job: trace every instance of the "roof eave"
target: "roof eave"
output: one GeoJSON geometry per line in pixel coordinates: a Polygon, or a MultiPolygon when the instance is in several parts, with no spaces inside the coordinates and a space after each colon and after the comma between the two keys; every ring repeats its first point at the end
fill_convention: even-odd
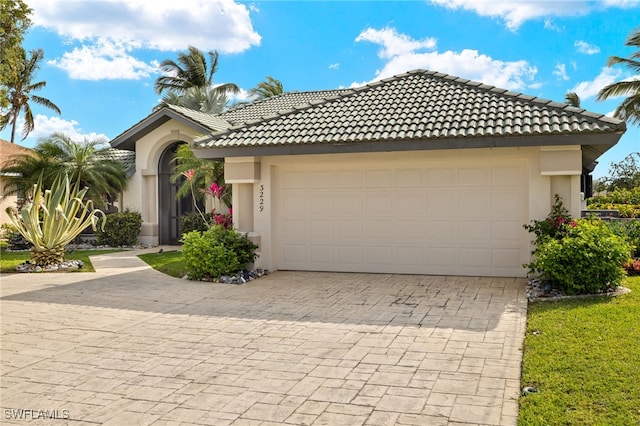
{"type": "Polygon", "coordinates": [[[133,126],[110,141],[111,147],[131,151],[135,151],[135,142],[167,122],[172,119],[188,126],[192,127],[199,132],[206,134],[214,130],[175,111],[167,108],[161,108],[148,116],[133,126]]]}
{"type": "Polygon", "coordinates": [[[397,140],[391,141],[331,143],[288,144],[224,147],[208,147],[198,146],[194,151],[197,157],[205,159],[220,159],[228,157],[257,156],[295,155],[386,152],[397,151],[418,151],[460,149],[497,148],[574,145],[583,145],[583,166],[586,167],[593,163],[597,158],[616,144],[624,132],[608,133],[568,134],[558,134],[484,137],[474,138],[460,138],[425,140],[397,140]]]}

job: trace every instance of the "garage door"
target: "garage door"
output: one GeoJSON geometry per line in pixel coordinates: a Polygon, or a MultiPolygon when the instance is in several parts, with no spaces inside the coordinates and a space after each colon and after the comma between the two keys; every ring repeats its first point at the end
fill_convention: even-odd
{"type": "Polygon", "coordinates": [[[528,257],[528,237],[522,226],[527,221],[528,203],[525,164],[503,161],[491,164],[485,161],[460,165],[425,164],[415,165],[382,163],[359,167],[349,166],[322,166],[277,168],[275,181],[276,197],[275,231],[276,261],[279,269],[325,271],[503,276],[523,276],[522,264],[528,257]]]}

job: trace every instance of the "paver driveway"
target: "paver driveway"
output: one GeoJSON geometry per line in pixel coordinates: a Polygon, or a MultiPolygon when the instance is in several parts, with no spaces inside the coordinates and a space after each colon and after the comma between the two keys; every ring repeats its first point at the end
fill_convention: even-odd
{"type": "Polygon", "coordinates": [[[516,424],[521,352],[526,316],[525,280],[519,279],[287,272],[278,272],[241,286],[182,281],[168,277],[148,268],[131,252],[94,257],[97,273],[6,275],[1,278],[2,371],[0,424],[25,424],[24,418],[40,417],[36,424],[176,425],[180,424],[243,425],[293,424],[298,425],[373,425],[516,424]],[[54,423],[46,417],[59,417],[54,423]]]}

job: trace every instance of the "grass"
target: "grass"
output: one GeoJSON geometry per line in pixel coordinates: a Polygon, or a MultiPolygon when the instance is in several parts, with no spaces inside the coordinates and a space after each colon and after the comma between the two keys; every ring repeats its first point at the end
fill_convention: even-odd
{"type": "MultiPolygon", "coordinates": [[[[15,273],[15,267],[29,259],[30,261],[30,252],[28,251],[11,252],[3,251],[0,255],[0,273],[15,273]]],[[[122,250],[116,249],[107,249],[105,250],[81,250],[65,253],[65,260],[81,260],[84,264],[83,269],[68,272],[96,272],[88,257],[91,256],[116,252],[122,250]]]]}
{"type": "Polygon", "coordinates": [[[520,397],[519,425],[640,425],[640,277],[629,277],[624,285],[632,290],[628,295],[613,297],[533,303],[529,307],[523,361],[522,386],[534,386],[539,392],[520,397]]]}
{"type": "Polygon", "coordinates": [[[173,277],[181,278],[187,275],[188,270],[185,267],[183,255],[181,251],[165,251],[162,253],[148,253],[139,255],[139,257],[153,268],[157,270],[173,277]]]}

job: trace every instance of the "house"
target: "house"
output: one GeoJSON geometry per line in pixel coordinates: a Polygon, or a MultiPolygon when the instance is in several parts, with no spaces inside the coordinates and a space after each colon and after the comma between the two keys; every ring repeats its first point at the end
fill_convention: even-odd
{"type": "Polygon", "coordinates": [[[25,147],[0,139],[0,189],[1,193],[0,198],[0,224],[6,224],[10,223],[6,210],[9,207],[16,207],[19,198],[19,194],[11,194],[5,193],[6,180],[8,176],[3,170],[11,161],[14,156],[19,155],[29,155],[32,151],[25,147]]]}
{"type": "Polygon", "coordinates": [[[173,107],[159,109],[114,139],[111,146],[136,152],[136,169],[123,200],[124,205],[141,211],[144,221],[142,239],[153,244],[177,242],[177,217],[185,206],[175,200],[170,176],[172,151],[178,143],[191,143],[198,157],[225,161],[225,181],[233,185],[234,226],[252,237],[260,245],[259,265],[271,269],[389,273],[442,274],[497,276],[525,276],[523,264],[529,261],[531,237],[521,225],[546,217],[557,193],[574,216],[579,216],[585,191],[589,191],[589,176],[599,156],[616,144],[626,128],[622,121],[570,106],[431,71],[417,70],[353,89],[285,94],[215,116],[173,107]]]}

